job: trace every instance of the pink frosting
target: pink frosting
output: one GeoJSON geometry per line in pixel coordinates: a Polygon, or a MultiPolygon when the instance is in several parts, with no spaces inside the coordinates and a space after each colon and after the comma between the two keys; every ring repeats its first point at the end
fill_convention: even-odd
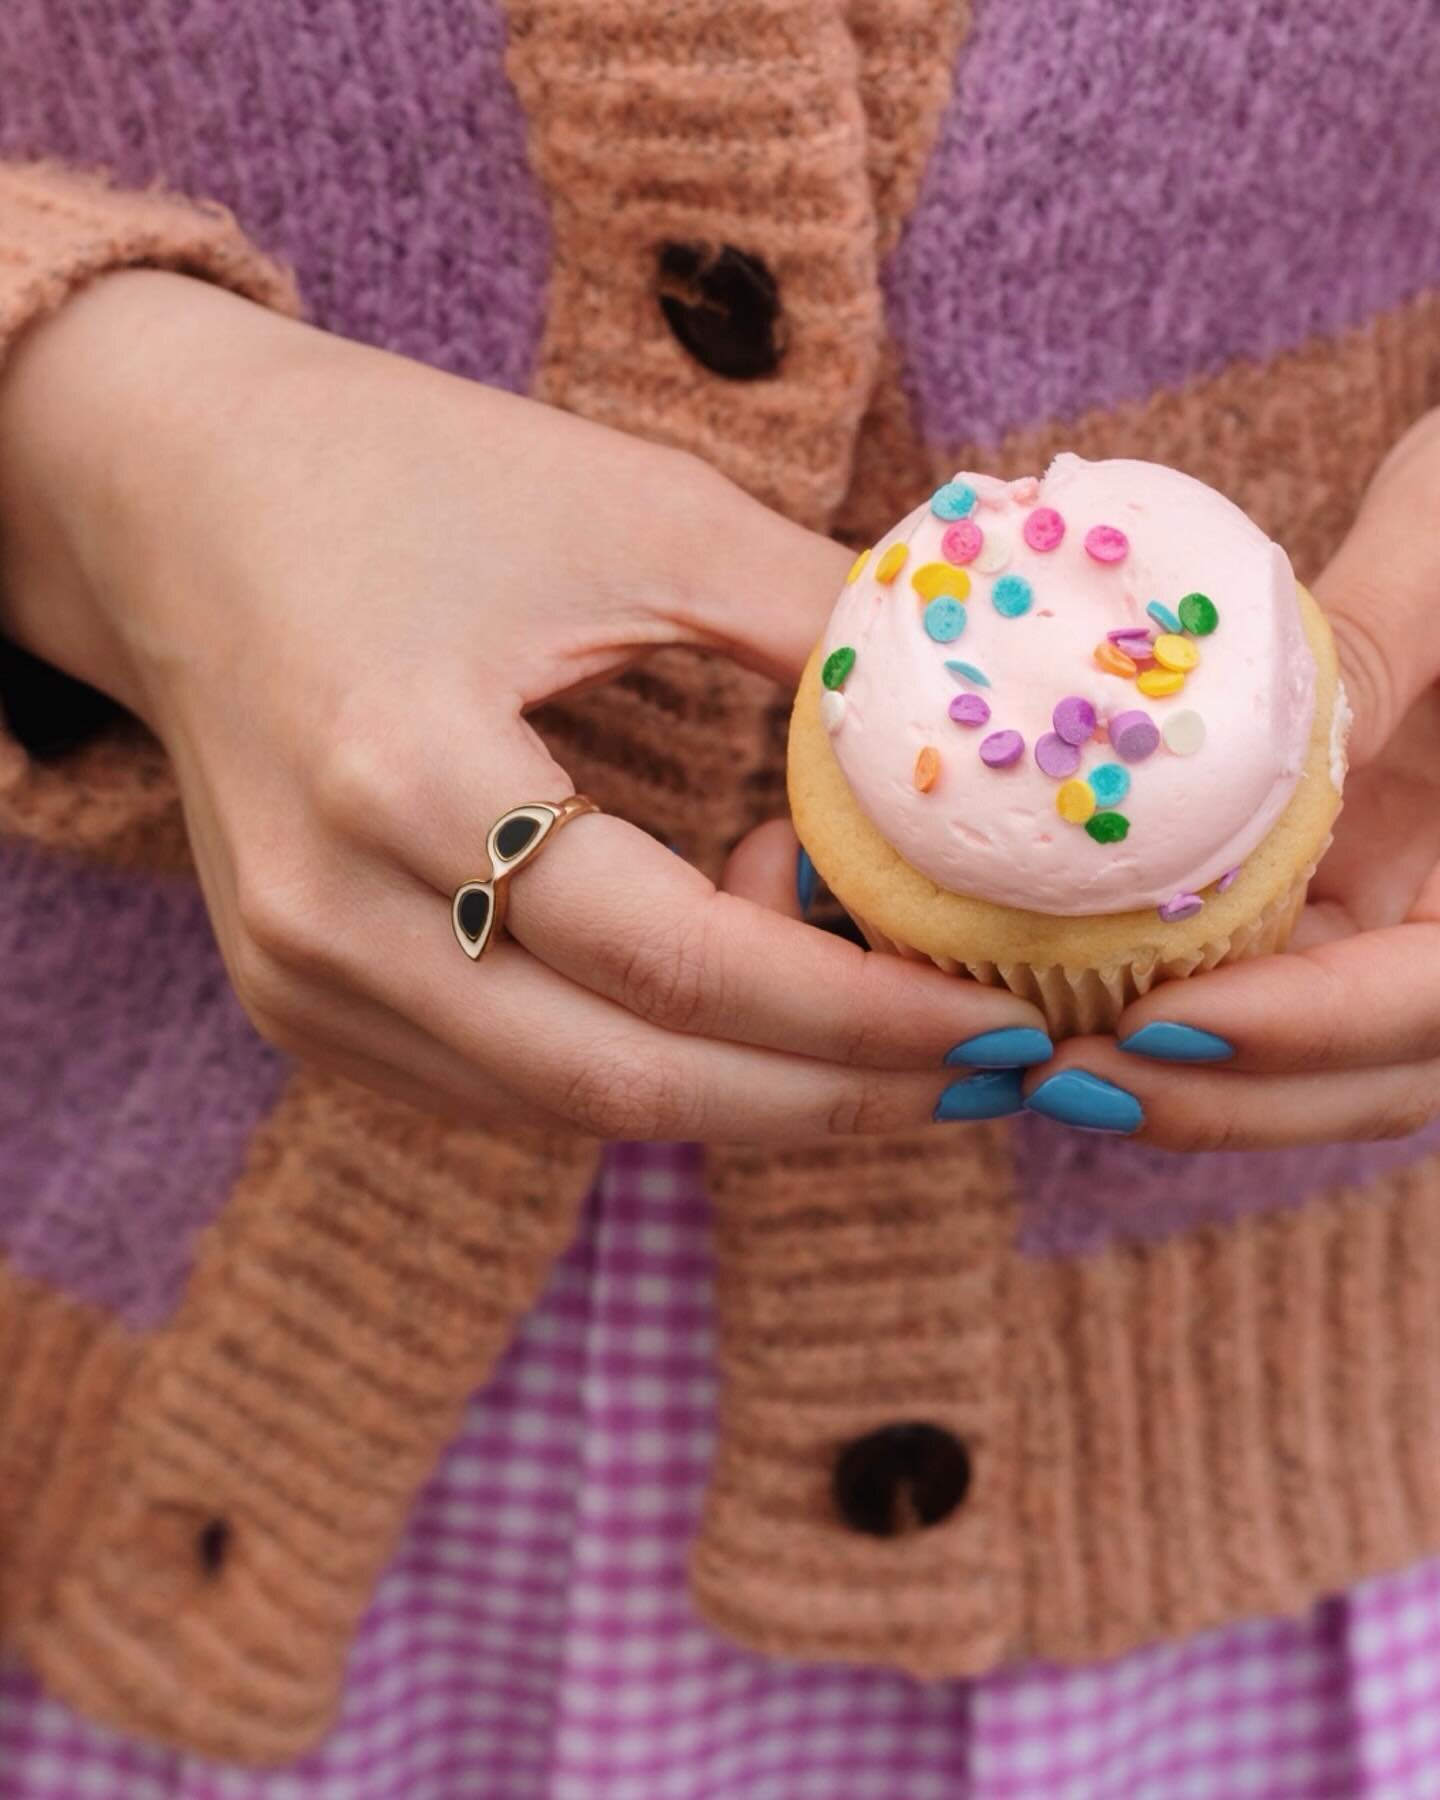
{"type": "MultiPolygon", "coordinates": [[[[969,565],[965,628],[952,642],[935,641],[924,628],[925,604],[910,583],[916,569],[941,560],[947,525],[925,502],[880,541],[857,582],[843,589],[825,636],[825,652],[847,644],[858,653],[831,718],[834,751],[862,811],[904,858],[946,890],[1064,917],[1160,906],[1206,887],[1249,856],[1284,811],[1305,765],[1315,702],[1315,664],[1304,637],[1291,566],[1284,552],[1225,497],[1179,471],[1131,459],[1090,463],[1068,453],[1057,458],[1043,479],[1008,483],[968,472],[955,476],[978,495],[973,517],[989,551],[1001,542],[1010,552],[1002,568],[982,573],[988,555],[969,565]],[[1162,729],[1171,713],[1192,710],[1205,722],[1202,748],[1186,756],[1162,748],[1129,768],[1130,792],[1113,809],[1130,821],[1124,841],[1102,844],[1056,811],[1059,782],[1036,765],[1035,746],[1050,731],[1056,703],[1072,695],[1090,701],[1100,720],[1139,709],[1162,729]],[[1158,632],[1145,607],[1155,599],[1174,612],[1183,596],[1199,591],[1215,602],[1220,622],[1212,635],[1190,639],[1201,659],[1175,697],[1148,698],[1128,679],[1099,670],[1092,654],[1109,633],[1128,626],[1158,632]],[[1021,732],[1026,754],[1008,769],[988,766],[979,753],[982,733],[950,719],[950,701],[971,685],[945,668],[954,659],[976,666],[988,677],[989,730],[1021,732]],[[1043,552],[1025,543],[1024,521],[1037,504],[1055,509],[1066,523],[1062,542],[1043,552]],[[1020,617],[1004,617],[991,602],[993,585],[1007,575],[1022,575],[1033,587],[1033,603],[1020,617]],[[1118,562],[1099,562],[1084,549],[1087,536],[1100,524],[1123,532],[1129,548],[1118,562]],[[889,587],[874,579],[881,554],[894,542],[909,545],[908,561],[889,587]],[[926,793],[912,779],[917,754],[928,745],[939,754],[940,776],[926,793]]],[[[1107,743],[1083,744],[1079,778],[1116,755],[1107,743]]]]}

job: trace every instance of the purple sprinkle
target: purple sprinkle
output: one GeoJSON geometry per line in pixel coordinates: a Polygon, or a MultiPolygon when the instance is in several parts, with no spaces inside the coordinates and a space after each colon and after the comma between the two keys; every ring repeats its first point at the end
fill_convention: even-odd
{"type": "Polygon", "coordinates": [[[949,705],[949,717],[957,723],[968,726],[981,726],[988,722],[991,716],[991,707],[981,694],[966,692],[954,696],[949,705]]]}
{"type": "Polygon", "coordinates": [[[1107,631],[1106,636],[1110,642],[1119,642],[1128,638],[1143,638],[1149,642],[1150,633],[1146,627],[1138,625],[1131,625],[1107,631]]]}
{"type": "Polygon", "coordinates": [[[1082,696],[1070,695],[1059,701],[1053,711],[1052,718],[1055,734],[1068,745],[1079,746],[1088,741],[1094,733],[1097,717],[1094,706],[1082,696]]]}
{"type": "Polygon", "coordinates": [[[991,768],[1005,768],[1014,765],[1024,755],[1025,741],[1020,732],[1013,730],[1001,730],[988,735],[980,744],[980,758],[991,768]]]}
{"type": "Polygon", "coordinates": [[[1233,884],[1241,871],[1238,865],[1226,871],[1218,880],[1216,884],[1216,893],[1224,893],[1233,884]]]}
{"type": "Polygon", "coordinates": [[[1163,922],[1175,922],[1194,916],[1202,909],[1204,902],[1200,897],[1192,893],[1180,892],[1158,907],[1158,914],[1163,922]]]}
{"type": "Polygon", "coordinates": [[[1107,633],[1107,637],[1123,652],[1137,660],[1153,660],[1154,650],[1153,640],[1150,634],[1142,629],[1131,628],[1126,630],[1107,633]]]}
{"type": "Polygon", "coordinates": [[[1034,753],[1036,762],[1044,774],[1058,780],[1064,780],[1074,775],[1080,766],[1081,750],[1054,731],[1043,735],[1036,744],[1034,753]]]}
{"type": "Polygon", "coordinates": [[[1111,745],[1117,755],[1126,763],[1139,763],[1154,753],[1160,742],[1160,732],[1148,715],[1140,710],[1129,710],[1116,715],[1108,722],[1108,732],[1111,745]]]}

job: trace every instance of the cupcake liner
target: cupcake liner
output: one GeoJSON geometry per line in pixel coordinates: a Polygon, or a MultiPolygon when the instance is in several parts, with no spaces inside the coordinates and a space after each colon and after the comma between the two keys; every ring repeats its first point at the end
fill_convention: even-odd
{"type": "Polygon", "coordinates": [[[1097,968],[1069,968],[1058,965],[1038,966],[1022,963],[970,962],[925,953],[891,938],[869,921],[851,914],[873,951],[932,964],[948,974],[966,977],[991,986],[1002,986],[1037,1005],[1044,1012],[1051,1035],[1061,1037],[1113,1030],[1126,1006],[1162,982],[1181,978],[1227,963],[1279,952],[1286,944],[1304,903],[1308,885],[1320,857],[1302,875],[1253,918],[1225,936],[1204,943],[1177,957],[1150,957],[1142,962],[1117,963],[1097,968]]]}

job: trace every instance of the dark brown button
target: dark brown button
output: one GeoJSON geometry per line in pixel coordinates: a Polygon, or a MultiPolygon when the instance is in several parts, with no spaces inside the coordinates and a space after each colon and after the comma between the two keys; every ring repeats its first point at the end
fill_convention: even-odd
{"type": "Polygon", "coordinates": [[[837,1459],[832,1479],[832,1492],[839,1515],[854,1530],[885,1539],[939,1524],[957,1509],[967,1493],[971,1478],[970,1458],[962,1442],[949,1431],[927,1422],[907,1422],[882,1427],[848,1444],[837,1459]]]}
{"type": "Polygon", "coordinates": [[[201,1568],[208,1577],[217,1577],[223,1568],[229,1552],[232,1534],[229,1522],[223,1518],[215,1517],[206,1521],[196,1534],[196,1553],[201,1568]]]}
{"type": "Polygon", "coordinates": [[[683,347],[709,372],[733,380],[759,379],[774,373],[784,349],[778,287],[772,274],[760,259],[734,247],[669,242],[660,247],[658,302],[671,331],[683,347]]]}

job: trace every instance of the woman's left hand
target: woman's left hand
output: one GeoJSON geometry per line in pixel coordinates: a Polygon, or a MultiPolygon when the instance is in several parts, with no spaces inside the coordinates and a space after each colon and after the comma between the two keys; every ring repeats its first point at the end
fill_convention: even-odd
{"type": "Polygon", "coordinates": [[[1335,630],[1345,684],[1355,715],[1343,812],[1288,951],[1157,988],[1123,1014],[1114,1038],[1074,1038],[1027,1078],[1026,1089],[1047,1113],[1091,1113],[1070,1122],[1101,1124],[1179,1150],[1254,1148],[1408,1135],[1440,1114],[1440,465],[1440,410],[1425,416],[1397,445],[1378,471],[1347,540],[1314,588],[1335,630]],[[1103,1090],[1075,1077],[1075,1070],[1108,1085],[1103,1090]]]}

